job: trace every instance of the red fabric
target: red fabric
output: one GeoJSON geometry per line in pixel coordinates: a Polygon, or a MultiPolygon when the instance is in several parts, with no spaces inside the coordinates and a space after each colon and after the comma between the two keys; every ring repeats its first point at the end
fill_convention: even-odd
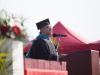
{"type": "Polygon", "coordinates": [[[90,43],[92,44],[95,44],[100,45],[100,40],[99,40],[95,42],[90,43]]]}
{"type": "Polygon", "coordinates": [[[62,71],[50,70],[46,70],[34,69],[25,69],[24,74],[25,75],[68,75],[68,72],[66,71],[62,71]]]}
{"type": "Polygon", "coordinates": [[[25,47],[24,50],[24,52],[28,52],[33,42],[33,40],[29,42],[28,42],[25,47]]]}
{"type": "Polygon", "coordinates": [[[33,69],[42,69],[49,70],[53,70],[66,71],[66,67],[67,65],[65,61],[51,61],[47,60],[35,59],[28,58],[24,58],[24,68],[33,69]]]}
{"type": "MultiPolygon", "coordinates": [[[[95,50],[96,50],[100,51],[100,40],[95,42],[89,43],[89,45],[90,49],[95,50]]],[[[99,55],[100,57],[100,53],[99,51],[99,55]]]]}
{"type": "MultiPolygon", "coordinates": [[[[92,42],[80,36],[69,29],[63,26],[64,25],[59,22],[53,27],[53,28],[53,33],[60,34],[65,34],[68,36],[66,37],[61,37],[60,43],[59,47],[60,53],[69,54],[77,50],[88,50],[89,48],[88,43],[92,42]]],[[[56,39],[58,39],[57,37],[56,39]]]]}
{"type": "Polygon", "coordinates": [[[37,69],[38,65],[38,60],[36,59],[24,58],[24,68],[28,68],[33,69],[31,68],[37,69]]]}
{"type": "Polygon", "coordinates": [[[89,44],[91,50],[92,49],[98,50],[100,47],[100,39],[99,41],[93,42],[89,44]]]}

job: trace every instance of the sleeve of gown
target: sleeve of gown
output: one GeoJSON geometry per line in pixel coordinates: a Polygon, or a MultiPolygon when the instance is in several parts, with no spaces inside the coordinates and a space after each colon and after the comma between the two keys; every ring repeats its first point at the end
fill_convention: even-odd
{"type": "Polygon", "coordinates": [[[37,48],[34,48],[40,52],[41,53],[39,53],[41,57],[41,59],[44,58],[42,59],[51,60],[56,60],[57,58],[57,56],[52,54],[51,52],[50,54],[50,50],[48,45],[47,42],[42,39],[39,39],[34,42],[34,46],[37,48]]]}

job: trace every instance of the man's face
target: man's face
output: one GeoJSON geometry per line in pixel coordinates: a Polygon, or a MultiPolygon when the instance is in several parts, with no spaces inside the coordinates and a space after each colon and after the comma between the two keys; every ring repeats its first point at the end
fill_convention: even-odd
{"type": "Polygon", "coordinates": [[[51,26],[49,25],[43,27],[43,31],[46,35],[50,36],[52,32],[51,26]]]}

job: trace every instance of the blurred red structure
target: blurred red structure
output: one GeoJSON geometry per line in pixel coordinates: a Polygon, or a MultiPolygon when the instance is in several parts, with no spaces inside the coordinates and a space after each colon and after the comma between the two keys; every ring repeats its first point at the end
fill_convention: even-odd
{"type": "Polygon", "coordinates": [[[33,42],[33,40],[30,41],[25,45],[24,52],[28,52],[33,42]]]}

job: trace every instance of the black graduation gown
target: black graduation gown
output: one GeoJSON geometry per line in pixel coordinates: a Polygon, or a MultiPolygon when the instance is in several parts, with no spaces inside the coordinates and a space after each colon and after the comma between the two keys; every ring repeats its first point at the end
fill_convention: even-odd
{"type": "Polygon", "coordinates": [[[36,39],[32,45],[31,49],[30,58],[37,59],[51,60],[55,60],[56,62],[57,58],[57,53],[55,49],[55,47],[50,40],[49,40],[42,38],[38,38],[37,41],[36,39]]]}

